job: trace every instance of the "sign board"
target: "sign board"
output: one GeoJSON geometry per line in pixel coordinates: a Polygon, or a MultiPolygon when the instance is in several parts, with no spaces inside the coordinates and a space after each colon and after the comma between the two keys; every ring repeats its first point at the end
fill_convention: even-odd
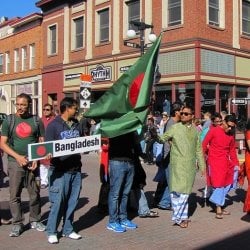
{"type": "Polygon", "coordinates": [[[246,105],[247,103],[247,99],[245,98],[234,98],[231,100],[232,104],[239,105],[246,105]]]}
{"type": "Polygon", "coordinates": [[[80,94],[80,108],[90,108],[91,96],[91,79],[92,79],[91,75],[87,75],[81,74],[80,94]]]}
{"type": "Polygon", "coordinates": [[[29,144],[28,147],[28,157],[29,161],[44,159],[49,153],[54,157],[64,156],[74,154],[87,152],[91,151],[100,150],[101,144],[101,136],[100,134],[98,135],[87,136],[81,137],[68,139],[58,140],[48,142],[29,144]]]}
{"type": "Polygon", "coordinates": [[[204,99],[203,104],[205,106],[211,106],[216,104],[216,103],[215,99],[204,99]]]}

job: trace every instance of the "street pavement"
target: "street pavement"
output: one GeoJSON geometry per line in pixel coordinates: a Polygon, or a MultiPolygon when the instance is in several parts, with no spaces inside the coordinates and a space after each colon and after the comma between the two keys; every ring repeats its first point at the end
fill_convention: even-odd
{"type": "MultiPolygon", "coordinates": [[[[25,216],[26,231],[20,237],[14,238],[8,236],[12,225],[4,225],[0,226],[0,249],[4,250],[23,249],[29,250],[59,249],[61,250],[66,249],[77,250],[82,249],[89,250],[107,249],[111,250],[120,249],[142,250],[161,249],[250,249],[250,217],[242,212],[245,191],[247,184],[245,180],[244,189],[238,189],[230,193],[227,202],[228,206],[227,209],[232,213],[221,219],[216,219],[215,215],[210,206],[207,206],[202,196],[202,189],[205,183],[204,178],[197,173],[193,191],[190,197],[190,217],[191,221],[188,228],[184,229],[177,226],[173,226],[171,219],[171,211],[158,210],[156,207],[154,210],[159,212],[159,218],[139,218],[134,211],[129,212],[129,216],[139,227],[135,230],[128,230],[127,232],[119,234],[106,229],[106,224],[108,220],[108,216],[104,213],[100,213],[97,207],[100,186],[99,173],[99,155],[95,152],[83,155],[82,159],[83,163],[82,171],[83,175],[80,199],[75,216],[75,229],[84,237],[80,240],[73,240],[66,238],[60,238],[59,244],[52,245],[47,242],[47,237],[45,232],[39,232],[33,229],[29,229],[28,218],[28,198],[27,191],[24,189],[22,196],[23,205],[25,216]]],[[[145,188],[145,192],[151,207],[153,204],[153,196],[157,184],[152,180],[158,168],[154,165],[149,165],[143,164],[144,168],[147,174],[147,185],[145,188]]],[[[49,210],[48,189],[41,190],[42,204],[42,217],[45,225],[49,210]]],[[[1,188],[0,194],[1,200],[1,212],[8,216],[8,200],[9,196],[8,189],[7,185],[1,188]]],[[[239,155],[241,159],[244,155],[239,155]]]]}

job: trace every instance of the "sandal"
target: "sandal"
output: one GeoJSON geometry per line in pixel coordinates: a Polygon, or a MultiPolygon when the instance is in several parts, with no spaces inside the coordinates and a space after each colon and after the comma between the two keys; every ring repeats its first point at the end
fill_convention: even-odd
{"type": "Polygon", "coordinates": [[[218,219],[223,219],[223,213],[216,213],[216,214],[215,218],[218,219]]]}
{"type": "Polygon", "coordinates": [[[178,225],[182,228],[187,228],[188,227],[188,223],[189,221],[188,220],[184,220],[179,224],[178,225]]]}
{"type": "Polygon", "coordinates": [[[146,214],[138,216],[141,218],[152,218],[159,217],[158,212],[154,211],[150,210],[152,211],[150,211],[146,214]]]}
{"type": "Polygon", "coordinates": [[[229,215],[232,214],[228,211],[224,209],[222,211],[223,216],[224,215],[229,215]]]}

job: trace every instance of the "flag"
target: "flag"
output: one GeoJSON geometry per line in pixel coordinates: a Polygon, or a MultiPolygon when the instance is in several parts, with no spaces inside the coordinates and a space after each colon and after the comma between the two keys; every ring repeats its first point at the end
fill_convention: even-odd
{"type": "Polygon", "coordinates": [[[52,156],[53,154],[53,142],[48,142],[44,143],[40,143],[32,144],[30,148],[31,154],[31,156],[32,160],[36,160],[44,158],[47,154],[51,153],[52,156]]]}
{"type": "Polygon", "coordinates": [[[135,62],[135,64],[130,67],[128,71],[123,74],[113,85],[110,89],[105,92],[104,95],[97,100],[84,115],[84,117],[89,117],[95,119],[101,119],[100,127],[98,131],[102,136],[111,138],[134,131],[141,126],[145,121],[148,111],[154,78],[160,44],[162,35],[161,34],[155,42],[146,53],[135,62]]]}

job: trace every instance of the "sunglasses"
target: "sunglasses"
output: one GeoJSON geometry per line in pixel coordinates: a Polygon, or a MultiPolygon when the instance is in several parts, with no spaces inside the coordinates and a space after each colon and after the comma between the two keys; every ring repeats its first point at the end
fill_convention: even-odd
{"type": "Polygon", "coordinates": [[[51,111],[51,109],[43,109],[43,111],[51,111]]]}
{"type": "Polygon", "coordinates": [[[192,113],[184,112],[180,112],[181,117],[183,114],[185,116],[192,115],[192,113]]]}
{"type": "Polygon", "coordinates": [[[228,125],[227,123],[228,128],[232,128],[231,129],[236,127],[233,125],[228,125]]]}

